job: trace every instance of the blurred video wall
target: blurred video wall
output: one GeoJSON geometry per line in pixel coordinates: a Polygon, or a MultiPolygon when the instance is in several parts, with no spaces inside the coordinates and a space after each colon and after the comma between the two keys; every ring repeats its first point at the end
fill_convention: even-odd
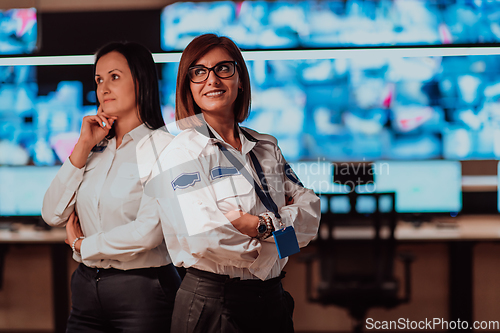
{"type": "Polygon", "coordinates": [[[427,1],[421,0],[330,0],[318,1],[252,1],[178,2],[164,8],[162,15],[162,48],[167,51],[184,49],[191,39],[199,34],[213,32],[231,37],[242,49],[276,49],[348,47],[369,46],[461,44],[500,43],[500,1],[438,0],[427,1]]]}
{"type": "MultiPolygon", "coordinates": [[[[413,58],[374,57],[366,50],[366,57],[351,59],[281,60],[251,61],[247,63],[250,73],[252,86],[252,110],[249,118],[243,125],[276,136],[286,158],[291,161],[324,159],[334,161],[370,161],[382,159],[410,160],[415,159],[500,159],[500,56],[417,57],[413,58]]],[[[163,101],[165,105],[165,120],[173,120],[177,64],[164,64],[163,75],[163,101]]]]}
{"type": "MultiPolygon", "coordinates": [[[[247,61],[252,86],[252,105],[250,117],[243,125],[276,136],[287,160],[294,162],[324,160],[327,165],[331,161],[389,161],[397,163],[438,159],[461,160],[500,159],[500,55],[446,56],[446,47],[481,46],[500,46],[500,0],[488,1],[443,0],[439,1],[370,1],[349,0],[345,1],[266,1],[174,3],[161,12],[162,31],[161,44],[166,52],[180,51],[198,34],[213,32],[229,36],[244,50],[265,50],[260,59],[247,61]],[[302,60],[277,59],[273,50],[308,50],[364,47],[361,53],[354,57],[337,57],[302,60]],[[431,56],[412,56],[413,47],[432,48],[440,45],[438,53],[431,56]],[[372,51],[383,46],[405,46],[408,57],[395,56],[389,48],[383,52],[372,51]]],[[[82,117],[96,112],[92,70],[90,65],[76,75],[75,66],[43,66],[0,66],[0,215],[37,215],[46,186],[57,170],[70,154],[78,138],[82,117]],[[13,192],[17,179],[40,184],[39,188],[21,186],[13,192]],[[65,71],[65,79],[56,79],[47,84],[46,79],[58,71],[65,71]],[[18,206],[24,200],[32,204],[18,206]]],[[[37,44],[36,10],[32,9],[0,11],[0,54],[20,54],[35,52],[37,44]]],[[[175,88],[178,63],[166,63],[161,66],[161,94],[164,120],[168,123],[174,122],[175,88]]]]}
{"type": "MultiPolygon", "coordinates": [[[[418,160],[442,158],[463,160],[500,158],[500,55],[404,57],[393,57],[390,49],[384,54],[373,55],[371,49],[364,49],[363,55],[353,58],[297,60],[248,60],[252,86],[252,112],[244,125],[276,136],[287,159],[292,161],[324,159],[330,161],[418,160]]],[[[264,46],[250,43],[249,33],[265,36],[266,29],[289,41],[283,44],[271,38],[252,39],[274,41],[271,48],[292,47],[372,45],[471,43],[496,42],[500,35],[500,1],[352,1],[247,2],[177,3],[167,6],[162,13],[164,48],[180,49],[198,34],[209,31],[221,32],[232,37],[243,47],[257,49],[264,46]],[[438,37],[444,26],[449,33],[449,39],[438,37]],[[362,42],[361,35],[380,34],[362,42]],[[319,32],[324,25],[331,33],[319,32]],[[177,40],[177,44],[167,44],[168,40],[177,40]],[[246,35],[236,35],[238,31],[246,31],[246,35]],[[209,25],[197,25],[203,21],[209,25]],[[430,38],[432,30],[436,38],[430,38]]],[[[78,137],[82,116],[95,112],[95,95],[82,87],[85,80],[92,82],[91,69],[88,78],[78,77],[78,81],[62,81],[48,92],[37,78],[37,67],[17,66],[0,66],[0,165],[59,165],[66,159],[78,137]]],[[[173,121],[177,62],[162,65],[161,89],[164,118],[167,123],[173,121]]],[[[23,17],[30,17],[32,10],[27,9],[23,17]]],[[[12,16],[17,11],[1,12],[12,16]]],[[[9,21],[19,25],[19,19],[9,21]]]]}

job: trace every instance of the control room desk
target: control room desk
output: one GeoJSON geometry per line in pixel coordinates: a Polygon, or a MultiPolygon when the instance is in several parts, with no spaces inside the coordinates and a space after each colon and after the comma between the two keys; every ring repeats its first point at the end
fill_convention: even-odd
{"type": "MultiPolygon", "coordinates": [[[[448,244],[449,250],[449,298],[450,320],[460,319],[472,322],[473,318],[473,245],[479,242],[500,242],[500,215],[465,215],[455,218],[439,218],[437,223],[426,223],[417,228],[409,223],[399,222],[394,237],[401,243],[430,242],[444,242],[448,244]]],[[[4,255],[6,247],[10,244],[48,244],[51,248],[54,325],[56,333],[65,332],[66,324],[69,313],[69,291],[67,287],[60,287],[69,285],[68,268],[69,246],[64,243],[66,236],[64,228],[55,228],[49,231],[37,231],[30,228],[23,227],[16,231],[0,230],[0,250],[4,255]]],[[[351,239],[367,238],[372,236],[369,229],[356,227],[342,227],[335,230],[336,238],[351,239]]],[[[4,256],[0,256],[2,262],[4,256]]]]}
{"type": "MultiPolygon", "coordinates": [[[[454,218],[449,217],[438,218],[432,223],[425,223],[420,226],[416,227],[410,223],[399,222],[395,232],[395,237],[399,243],[432,242],[443,242],[448,245],[449,283],[449,319],[454,321],[458,319],[473,322],[473,249],[475,244],[481,242],[500,242],[500,215],[464,215],[454,218]]],[[[374,236],[371,229],[351,227],[338,227],[335,231],[335,238],[350,239],[370,238],[374,236]]],[[[381,236],[384,237],[384,231],[387,235],[388,230],[381,229],[381,236]]]]}
{"type": "Polygon", "coordinates": [[[0,273],[0,285],[3,278],[3,260],[8,246],[12,244],[22,244],[26,245],[37,244],[45,244],[51,246],[52,282],[53,293],[54,333],[65,332],[67,319],[69,315],[69,291],[67,287],[69,283],[68,270],[68,258],[70,250],[69,246],[64,243],[66,237],[65,228],[55,228],[48,231],[35,230],[32,226],[20,225],[17,231],[6,230],[0,230],[0,266],[2,270],[0,273]]]}

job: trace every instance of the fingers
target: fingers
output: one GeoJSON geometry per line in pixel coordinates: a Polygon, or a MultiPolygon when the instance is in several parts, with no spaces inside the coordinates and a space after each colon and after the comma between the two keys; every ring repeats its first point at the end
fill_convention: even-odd
{"type": "Polygon", "coordinates": [[[104,117],[102,115],[95,115],[87,116],[83,118],[83,121],[87,123],[91,126],[97,126],[106,131],[108,131],[111,127],[111,125],[108,120],[104,117]]]}
{"type": "Polygon", "coordinates": [[[99,124],[103,129],[108,130],[110,129],[112,124],[109,119],[103,116],[103,113],[99,114],[97,114],[96,117],[98,117],[100,122],[99,124]]]}
{"type": "Polygon", "coordinates": [[[110,120],[111,125],[113,124],[115,120],[117,120],[118,117],[114,116],[111,116],[107,114],[103,111],[101,114],[101,116],[105,117],[106,119],[110,120]]]}

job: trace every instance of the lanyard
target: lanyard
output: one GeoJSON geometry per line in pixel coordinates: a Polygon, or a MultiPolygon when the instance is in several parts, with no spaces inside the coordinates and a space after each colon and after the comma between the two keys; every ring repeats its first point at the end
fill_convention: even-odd
{"type": "Polygon", "coordinates": [[[221,144],[217,142],[217,145],[224,155],[234,167],[238,169],[243,176],[252,184],[259,198],[264,205],[269,211],[273,212],[275,216],[279,219],[281,218],[277,206],[269,193],[266,179],[264,173],[260,164],[254,153],[251,150],[249,153],[253,164],[255,168],[261,184],[262,188],[258,185],[254,178],[250,175],[241,162],[233,155],[221,144]]]}

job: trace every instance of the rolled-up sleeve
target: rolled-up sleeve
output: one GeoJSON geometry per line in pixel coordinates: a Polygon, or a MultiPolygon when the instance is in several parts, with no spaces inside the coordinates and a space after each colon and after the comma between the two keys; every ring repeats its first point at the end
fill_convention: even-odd
{"type": "Polygon", "coordinates": [[[293,198],[294,204],[283,206],[278,210],[285,225],[294,227],[298,242],[300,247],[304,247],[316,236],[318,229],[321,215],[320,200],[313,190],[306,188],[299,184],[298,179],[291,180],[285,173],[290,171],[284,166],[288,165],[278,147],[277,152],[278,166],[283,166],[283,175],[285,194],[293,198]]]}

